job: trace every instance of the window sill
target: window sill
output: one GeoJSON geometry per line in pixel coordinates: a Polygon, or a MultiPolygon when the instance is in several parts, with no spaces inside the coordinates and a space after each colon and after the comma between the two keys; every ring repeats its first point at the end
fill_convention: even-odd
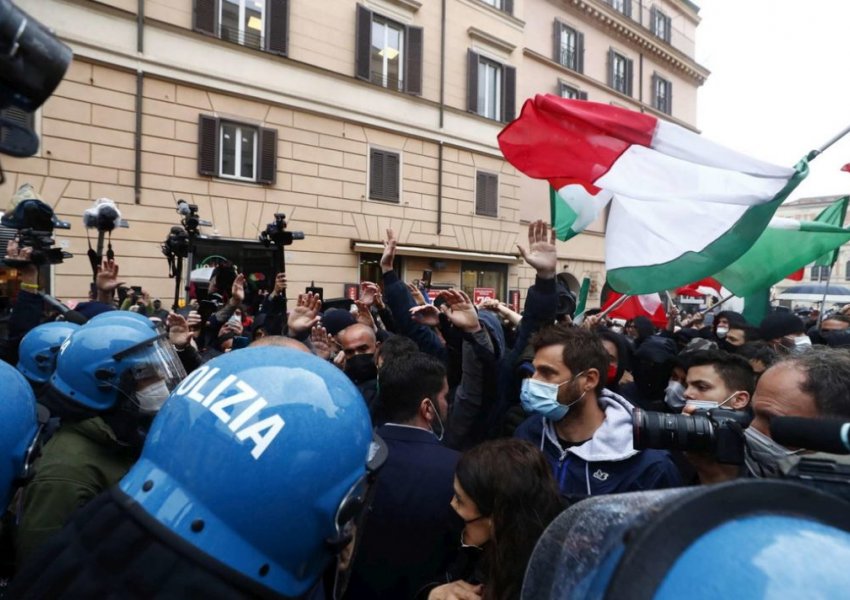
{"type": "Polygon", "coordinates": [[[379,202],[383,204],[388,204],[401,206],[400,199],[394,199],[396,200],[377,198],[369,196],[368,201],[379,202]]]}
{"type": "Polygon", "coordinates": [[[239,183],[255,185],[267,185],[263,182],[259,181],[255,179],[243,178],[232,176],[225,175],[221,174],[213,175],[213,178],[219,180],[224,181],[230,183],[239,183]]]}
{"type": "Polygon", "coordinates": [[[524,31],[526,22],[500,9],[495,8],[486,3],[481,0],[462,0],[460,1],[482,12],[485,12],[502,20],[516,29],[521,32],[524,31]]]}

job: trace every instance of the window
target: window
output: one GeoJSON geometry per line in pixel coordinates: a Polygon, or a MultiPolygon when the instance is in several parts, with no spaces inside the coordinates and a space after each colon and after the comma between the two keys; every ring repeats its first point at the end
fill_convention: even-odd
{"type": "Polygon", "coordinates": [[[495,290],[496,297],[504,299],[506,296],[507,274],[507,265],[479,262],[463,261],[461,264],[461,288],[473,299],[475,288],[487,288],[495,290]]]}
{"type": "Polygon", "coordinates": [[[584,44],[584,36],[571,27],[557,20],[555,22],[555,61],[568,68],[578,72],[583,72],[584,44]]]}
{"type": "MultiPolygon", "coordinates": [[[[382,270],[380,266],[382,254],[361,253],[359,263],[359,281],[382,282],[382,270]]],[[[393,269],[401,278],[402,270],[402,258],[397,255],[394,260],[393,265],[393,269]]]]}
{"type": "Polygon", "coordinates": [[[467,109],[472,112],[491,119],[505,122],[515,119],[516,69],[484,57],[471,50],[468,53],[468,102],[467,109]]]}
{"type": "Polygon", "coordinates": [[[587,92],[582,91],[568,84],[563,82],[559,82],[559,95],[563,98],[585,100],[587,100],[587,92]]]}
{"type": "Polygon", "coordinates": [[[670,17],[666,15],[659,9],[655,7],[652,7],[650,13],[650,29],[652,33],[666,42],[670,44],[671,36],[671,21],[670,17]]]}
{"type": "Polygon", "coordinates": [[[652,104],[654,108],[666,114],[672,114],[672,83],[654,73],[652,77],[652,104]]]}
{"type": "Polygon", "coordinates": [[[288,19],[288,0],[194,0],[194,30],[231,42],[283,55],[287,53],[288,19]]]}
{"type": "Polygon", "coordinates": [[[422,93],[422,70],[423,28],[404,25],[377,14],[358,4],[355,47],[356,77],[387,88],[418,95],[422,93]]]}
{"type": "Polygon", "coordinates": [[[632,83],[633,61],[618,53],[610,48],[608,63],[608,83],[610,87],[619,92],[629,96],[632,96],[632,83]]]}
{"type": "Polygon", "coordinates": [[[608,0],[608,4],[615,10],[621,13],[627,17],[631,17],[631,0],[608,0]]]}
{"type": "Polygon", "coordinates": [[[480,0],[485,4],[489,5],[499,10],[501,10],[509,14],[513,14],[513,0],[480,0]]]}
{"type": "Polygon", "coordinates": [[[475,212],[477,215],[494,217],[498,216],[498,175],[481,171],[476,171],[475,212]]]}
{"type": "MultiPolygon", "coordinates": [[[[31,135],[15,127],[3,126],[0,130],[0,148],[5,149],[3,153],[9,153],[15,155],[34,155],[38,150],[38,138],[33,139],[31,135]]],[[[35,134],[35,120],[34,113],[25,111],[19,108],[10,106],[10,107],[0,109],[0,116],[25,129],[35,134]]]]}
{"type": "Polygon", "coordinates": [[[276,178],[277,141],[277,131],[252,125],[219,119],[213,116],[201,115],[199,125],[199,174],[243,181],[273,184],[276,178]]]}
{"type": "Polygon", "coordinates": [[[396,152],[374,149],[370,149],[369,194],[369,199],[398,203],[400,199],[400,154],[396,152]]]}
{"type": "Polygon", "coordinates": [[[811,271],[810,276],[812,281],[827,281],[829,277],[830,273],[831,267],[826,265],[818,266],[820,265],[815,265],[811,267],[811,271]]]}

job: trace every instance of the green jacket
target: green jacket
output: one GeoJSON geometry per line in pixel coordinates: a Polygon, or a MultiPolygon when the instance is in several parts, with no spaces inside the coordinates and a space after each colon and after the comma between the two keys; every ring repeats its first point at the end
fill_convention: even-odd
{"type": "Polygon", "coordinates": [[[35,475],[24,489],[23,505],[17,537],[17,561],[19,565],[52,534],[60,529],[75,511],[97,495],[118,483],[138,458],[139,449],[130,447],[118,441],[112,429],[98,416],[83,421],[63,423],[43,449],[40,457],[35,465],[35,475]]]}

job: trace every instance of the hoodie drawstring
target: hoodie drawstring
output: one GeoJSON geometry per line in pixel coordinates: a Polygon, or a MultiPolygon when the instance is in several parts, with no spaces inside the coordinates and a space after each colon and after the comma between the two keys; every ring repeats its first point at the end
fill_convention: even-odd
{"type": "Polygon", "coordinates": [[[592,495],[589,477],[589,463],[585,461],[585,473],[586,477],[587,495],[590,496],[592,495]]]}

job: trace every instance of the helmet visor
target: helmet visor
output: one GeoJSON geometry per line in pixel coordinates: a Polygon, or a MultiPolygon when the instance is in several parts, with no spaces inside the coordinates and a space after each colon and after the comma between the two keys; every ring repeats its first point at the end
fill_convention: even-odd
{"type": "Polygon", "coordinates": [[[175,387],[185,378],[186,372],[176,352],[163,333],[156,338],[139,344],[115,355],[115,360],[132,362],[128,372],[132,380],[132,393],[143,412],[157,412],[175,387]]]}

